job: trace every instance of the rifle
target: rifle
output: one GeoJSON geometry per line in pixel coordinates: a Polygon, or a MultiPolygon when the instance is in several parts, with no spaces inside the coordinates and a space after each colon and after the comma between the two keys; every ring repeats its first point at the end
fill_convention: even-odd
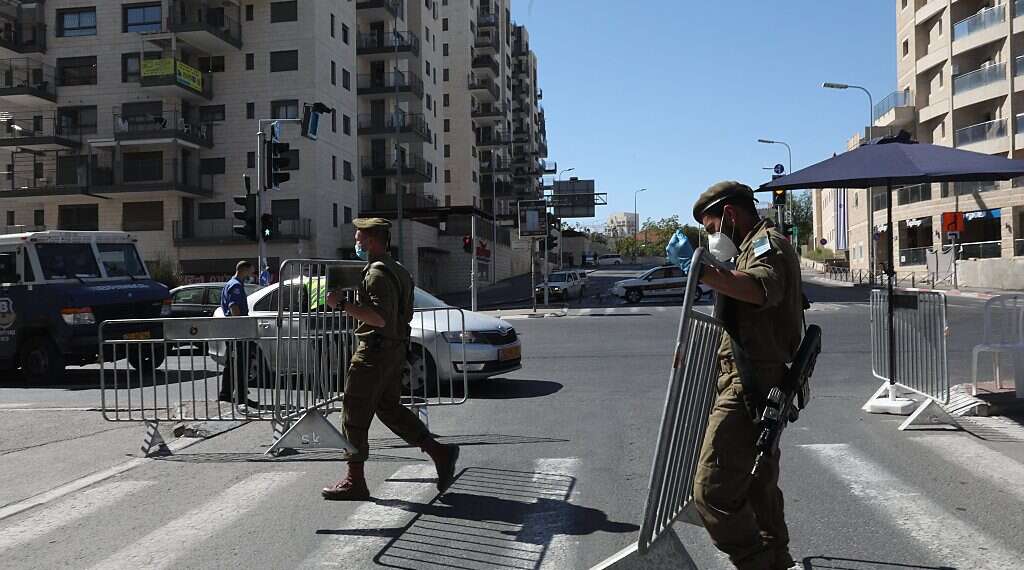
{"type": "Polygon", "coordinates": [[[809,381],[814,369],[817,357],[821,349],[821,328],[816,325],[809,325],[797,353],[784,378],[781,387],[773,387],[768,394],[760,421],[761,430],[755,447],[758,452],[751,472],[752,476],[757,476],[763,460],[766,456],[774,453],[778,446],[782,432],[789,423],[797,421],[799,417],[799,411],[805,408],[810,396],[809,381]]]}

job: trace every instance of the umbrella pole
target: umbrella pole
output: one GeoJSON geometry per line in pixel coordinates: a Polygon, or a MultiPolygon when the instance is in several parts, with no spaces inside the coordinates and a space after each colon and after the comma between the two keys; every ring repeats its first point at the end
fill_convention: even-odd
{"type": "Polygon", "coordinates": [[[892,214],[891,180],[887,185],[887,232],[888,236],[887,245],[887,263],[886,267],[888,279],[887,287],[888,297],[887,310],[889,354],[888,355],[890,392],[894,391],[894,387],[896,383],[896,366],[894,316],[894,281],[895,277],[893,244],[894,240],[892,214]]]}

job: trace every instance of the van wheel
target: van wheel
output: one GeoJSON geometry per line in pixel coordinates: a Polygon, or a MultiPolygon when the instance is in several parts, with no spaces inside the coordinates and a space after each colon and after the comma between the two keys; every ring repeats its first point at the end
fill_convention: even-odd
{"type": "Polygon", "coordinates": [[[128,348],[127,361],[134,370],[141,372],[147,371],[152,372],[161,366],[165,359],[165,354],[163,346],[139,344],[138,348],[132,347],[128,348]]]}
{"type": "Polygon", "coordinates": [[[18,354],[24,378],[31,384],[41,384],[56,383],[62,379],[65,368],[65,359],[51,338],[42,334],[27,338],[18,354]]]}
{"type": "Polygon", "coordinates": [[[636,289],[631,289],[626,292],[625,298],[628,303],[635,304],[639,303],[643,297],[642,292],[636,289]]]}

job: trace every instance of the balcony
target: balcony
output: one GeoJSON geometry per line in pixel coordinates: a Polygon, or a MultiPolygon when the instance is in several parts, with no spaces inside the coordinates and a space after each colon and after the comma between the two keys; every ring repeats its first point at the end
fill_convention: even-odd
{"type": "Polygon", "coordinates": [[[541,171],[545,174],[555,174],[557,171],[557,163],[543,160],[539,160],[540,164],[541,171]]]}
{"type": "Polygon", "coordinates": [[[46,26],[42,23],[33,23],[23,22],[5,15],[0,15],[0,49],[5,49],[19,54],[36,53],[46,53],[46,26]]]}
{"type": "Polygon", "coordinates": [[[1006,16],[1006,4],[1001,4],[989,8],[985,8],[972,16],[958,22],[953,25],[953,38],[954,42],[962,41],[1005,22],[1006,16]]]}
{"type": "Polygon", "coordinates": [[[132,115],[113,113],[113,120],[115,140],[121,142],[129,142],[136,145],[165,144],[172,142],[185,143],[185,146],[212,148],[214,144],[212,123],[201,123],[188,119],[178,111],[171,111],[158,114],[132,115]]]}
{"type": "Polygon", "coordinates": [[[492,173],[503,174],[511,173],[511,162],[503,159],[499,156],[493,156],[489,159],[481,158],[479,164],[481,173],[488,174],[492,173]]]}
{"type": "Polygon", "coordinates": [[[415,56],[419,54],[420,43],[419,39],[414,33],[410,32],[384,31],[380,32],[362,32],[357,35],[357,56],[371,56],[371,59],[384,59],[396,55],[415,56]]]}
{"type": "Polygon", "coordinates": [[[391,72],[357,75],[357,94],[361,96],[373,95],[374,96],[398,93],[403,94],[410,94],[419,99],[423,98],[424,84],[421,78],[411,71],[401,72],[391,72]]]}
{"type": "Polygon", "coordinates": [[[379,20],[391,18],[397,18],[401,12],[401,0],[359,0],[356,4],[356,9],[359,16],[364,16],[372,20],[379,20]]]}
{"type": "Polygon", "coordinates": [[[960,75],[953,78],[953,93],[956,95],[987,85],[999,82],[1005,80],[1006,76],[1006,67],[1005,63],[1000,63],[983,67],[960,75]]]}
{"type": "Polygon", "coordinates": [[[212,5],[208,0],[171,0],[167,22],[168,30],[176,34],[186,42],[212,54],[218,53],[226,48],[240,49],[242,45],[241,27],[238,18],[240,8],[238,4],[232,5],[227,3],[212,5]],[[225,14],[230,8],[236,12],[235,18],[225,14]]]}
{"type": "Polygon", "coordinates": [[[82,129],[61,125],[55,117],[51,116],[36,115],[29,117],[12,117],[0,121],[0,147],[15,147],[35,151],[51,151],[75,148],[81,146],[84,133],[82,129]]]}
{"type": "Polygon", "coordinates": [[[476,137],[476,145],[481,148],[501,146],[505,146],[511,144],[512,138],[507,132],[495,129],[496,130],[478,131],[476,137]]]}
{"type": "Polygon", "coordinates": [[[496,83],[491,79],[485,78],[470,80],[469,88],[471,92],[479,101],[486,102],[493,102],[501,99],[500,89],[496,83]]]}
{"type": "Polygon", "coordinates": [[[1007,133],[1006,123],[1006,119],[998,119],[973,125],[956,130],[954,134],[954,145],[958,148],[1006,137],[1007,133]]]}
{"type": "MultiPolygon", "coordinates": [[[[362,192],[360,196],[360,216],[367,217],[367,213],[388,213],[397,211],[398,201],[396,194],[386,193],[362,192]]],[[[432,196],[419,192],[407,192],[403,196],[402,204],[403,210],[432,209],[440,207],[439,201],[432,196]]]]}
{"type": "Polygon", "coordinates": [[[492,55],[478,55],[472,59],[472,68],[477,71],[484,71],[482,72],[490,71],[493,76],[496,77],[500,74],[500,67],[497,60],[492,55]]]}
{"type": "Polygon", "coordinates": [[[914,102],[912,94],[908,91],[894,91],[873,107],[873,120],[876,125],[884,126],[910,124],[914,119],[914,102]]]}
{"type": "MultiPolygon", "coordinates": [[[[233,228],[234,224],[234,219],[221,219],[217,220],[192,220],[185,223],[181,220],[173,220],[173,240],[175,245],[193,246],[210,245],[224,245],[247,242],[246,238],[234,232],[233,228]]],[[[312,238],[312,220],[307,218],[298,219],[276,219],[277,226],[273,241],[295,241],[308,240],[312,238]]]]}
{"type": "Polygon", "coordinates": [[[472,119],[482,122],[495,122],[503,120],[505,117],[505,111],[501,106],[494,104],[488,105],[479,105],[473,108],[471,112],[472,119]]]}
{"type": "Polygon", "coordinates": [[[357,116],[358,134],[362,136],[393,136],[397,133],[403,142],[410,142],[414,140],[430,143],[434,140],[426,118],[423,114],[411,114],[400,112],[381,115],[369,114],[361,114],[357,116]]]}
{"type": "Polygon", "coordinates": [[[212,180],[210,176],[200,176],[198,161],[185,164],[176,159],[152,161],[114,159],[100,155],[86,156],[60,156],[71,161],[54,170],[44,171],[38,178],[34,172],[16,172],[7,174],[6,179],[0,176],[0,197],[38,197],[82,194],[95,195],[142,192],[178,192],[185,195],[212,196],[212,180]]]}
{"type": "Polygon", "coordinates": [[[475,38],[474,45],[475,49],[480,53],[489,54],[496,54],[498,50],[498,41],[492,36],[477,35],[475,38]]]}
{"type": "Polygon", "coordinates": [[[162,96],[175,98],[183,96],[195,100],[209,100],[213,98],[213,89],[212,74],[200,72],[199,70],[173,58],[143,60],[139,82],[142,87],[162,96]]]}
{"type": "Polygon", "coordinates": [[[361,172],[364,177],[398,177],[400,181],[427,183],[433,181],[433,166],[420,155],[413,153],[404,153],[401,164],[396,160],[393,152],[365,156],[361,157],[361,172]]]}
{"type": "Polygon", "coordinates": [[[55,72],[54,67],[26,58],[0,60],[0,103],[7,103],[31,108],[43,105],[50,105],[56,103],[57,97],[56,91],[55,72]]]}
{"type": "Polygon", "coordinates": [[[485,11],[482,5],[478,11],[477,22],[477,27],[480,29],[484,29],[497,27],[498,23],[497,15],[492,11],[485,11]]]}

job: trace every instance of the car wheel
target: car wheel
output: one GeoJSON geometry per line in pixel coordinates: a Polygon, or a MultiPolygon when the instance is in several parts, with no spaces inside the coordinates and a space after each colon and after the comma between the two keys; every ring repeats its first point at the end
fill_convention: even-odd
{"type": "Polygon", "coordinates": [[[19,352],[19,360],[25,380],[32,384],[40,384],[55,383],[62,378],[65,367],[65,359],[52,339],[44,335],[39,335],[27,338],[19,352]]]}
{"type": "Polygon", "coordinates": [[[272,372],[265,359],[262,351],[257,344],[252,343],[249,348],[245,374],[247,385],[254,388],[264,388],[269,389],[273,388],[274,380],[271,376],[272,372]]]}
{"type": "Polygon", "coordinates": [[[631,289],[626,291],[625,299],[628,303],[635,304],[639,303],[643,297],[643,293],[636,289],[631,289]]]}
{"type": "Polygon", "coordinates": [[[131,367],[137,371],[154,371],[161,366],[165,359],[165,354],[163,346],[149,345],[141,344],[134,347],[129,347],[127,351],[127,360],[131,367]]]}
{"type": "Polygon", "coordinates": [[[420,345],[412,344],[409,351],[406,369],[402,379],[403,394],[412,395],[418,397],[429,397],[436,394],[438,373],[434,359],[430,352],[420,345]]]}

